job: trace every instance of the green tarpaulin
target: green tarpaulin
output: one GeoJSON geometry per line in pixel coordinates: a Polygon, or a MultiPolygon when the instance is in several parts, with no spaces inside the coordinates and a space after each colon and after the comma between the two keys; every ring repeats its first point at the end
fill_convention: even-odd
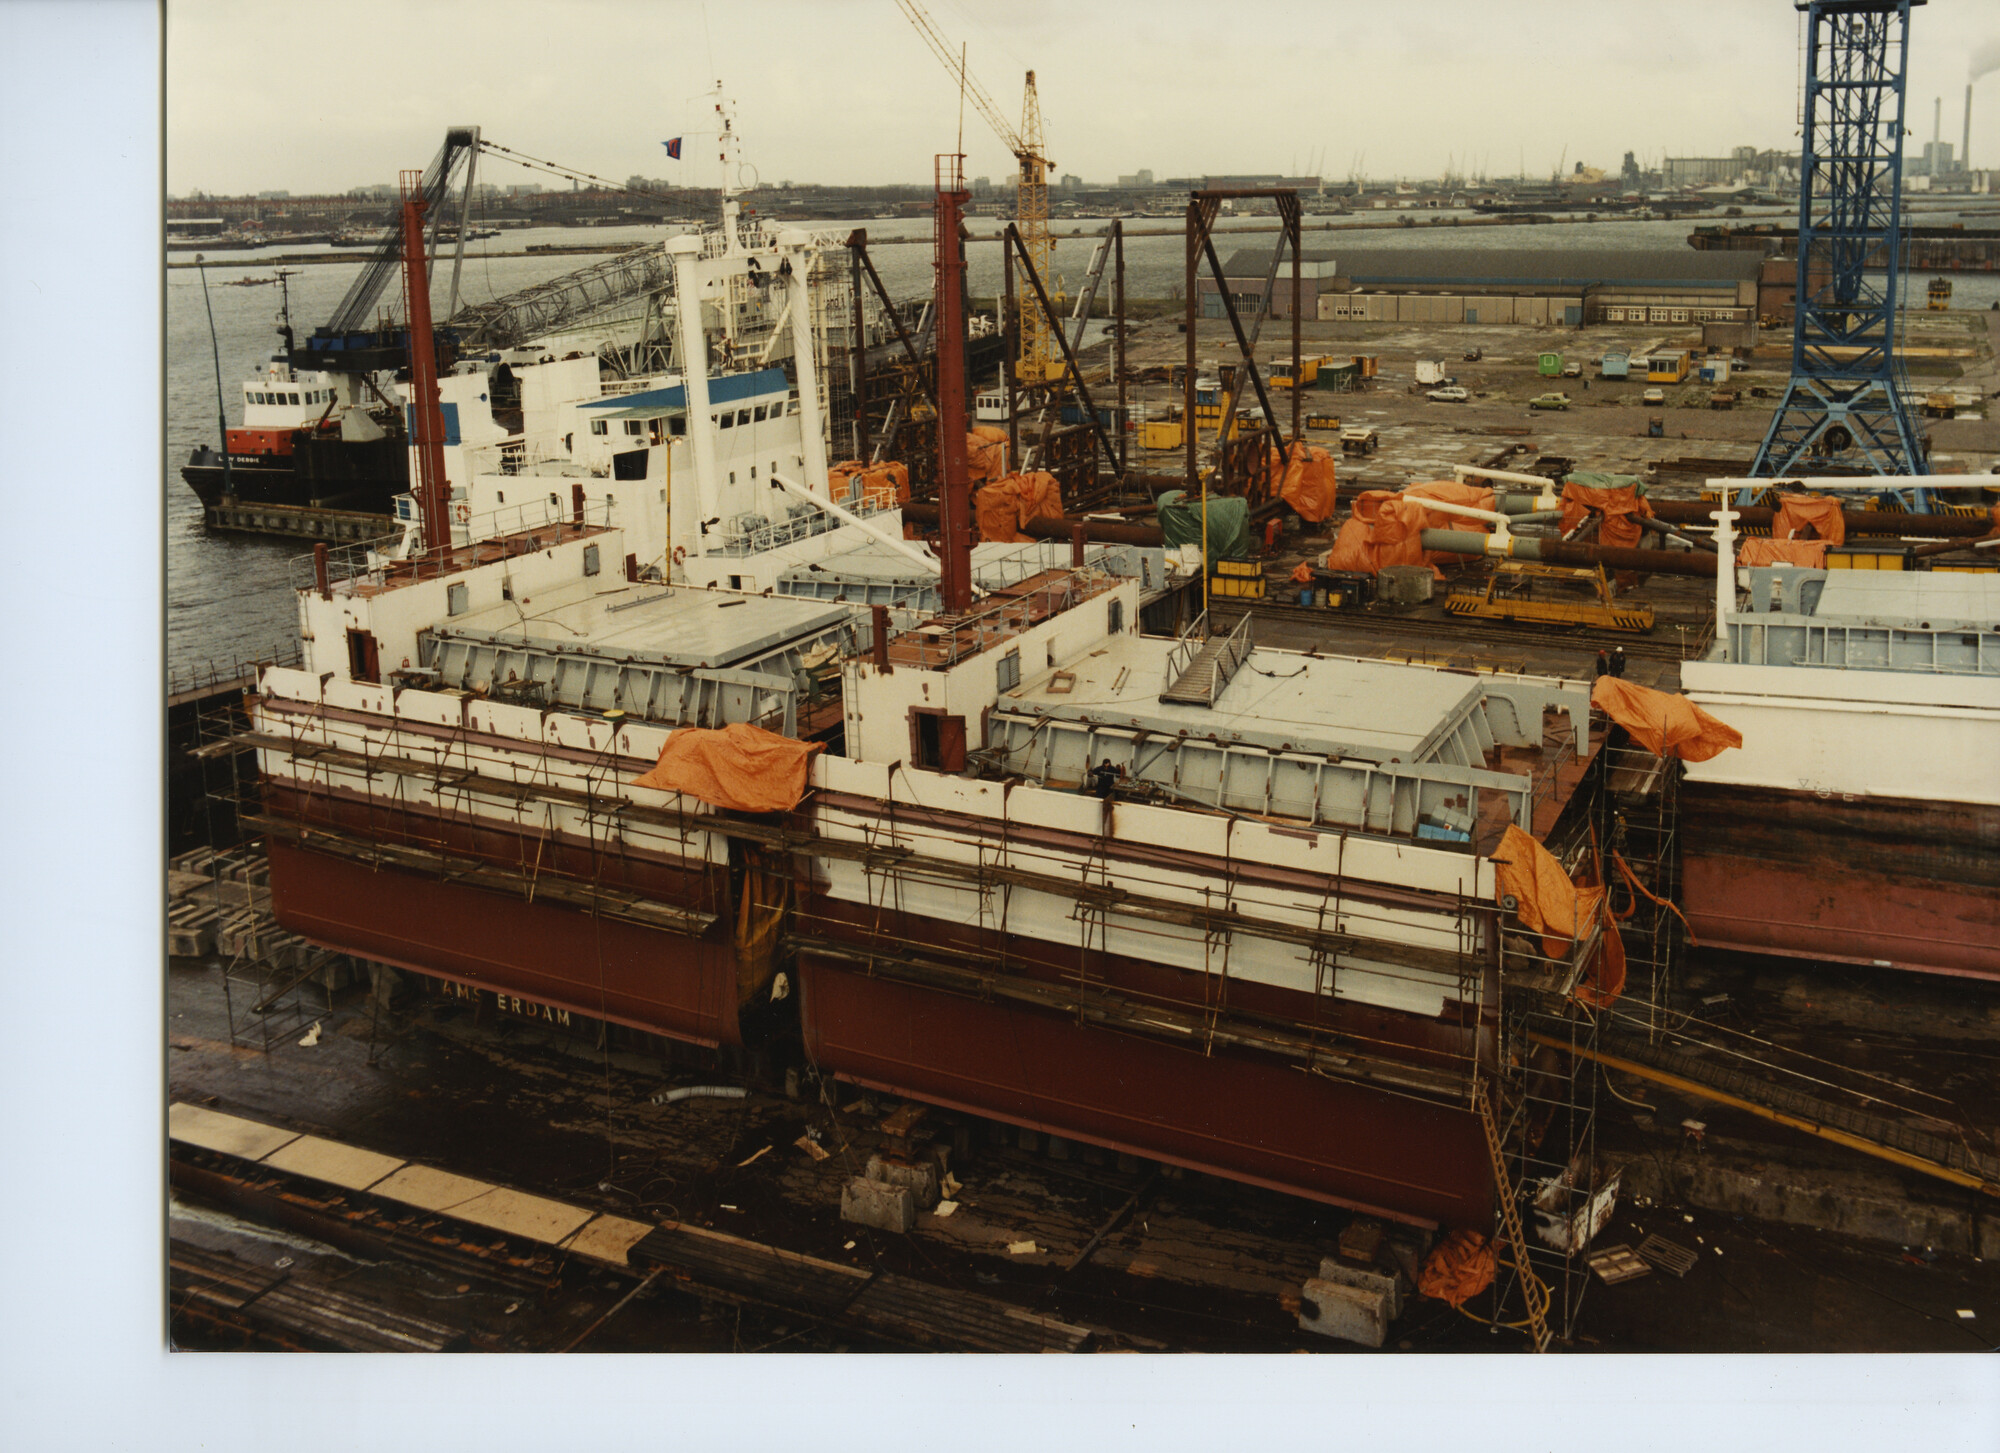
{"type": "MultiPolygon", "coordinates": [[[[1208,545],[1206,563],[1227,559],[1248,559],[1249,509],[1247,501],[1241,497],[1211,496],[1207,501],[1208,545]]],[[[1173,490],[1160,495],[1157,502],[1157,516],[1165,544],[1170,547],[1202,545],[1202,500],[1189,498],[1184,490],[1173,490]]]]}

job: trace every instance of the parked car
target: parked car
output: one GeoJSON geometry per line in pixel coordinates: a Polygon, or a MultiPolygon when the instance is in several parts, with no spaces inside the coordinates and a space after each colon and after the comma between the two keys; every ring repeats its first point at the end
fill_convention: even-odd
{"type": "Polygon", "coordinates": [[[1570,405],[1570,398],[1563,392],[1548,392],[1529,400],[1529,409],[1534,410],[1566,410],[1570,405]]]}
{"type": "Polygon", "coordinates": [[[1464,361],[1477,362],[1483,360],[1483,348],[1475,347],[1464,352],[1463,357],[1464,361]]]}
{"type": "Polygon", "coordinates": [[[1663,389],[1655,387],[1646,389],[1642,395],[1642,403],[1649,405],[1659,405],[1665,403],[1665,393],[1663,389]]]}
{"type": "Polygon", "coordinates": [[[1564,364],[1561,377],[1570,378],[1580,378],[1583,374],[1583,366],[1581,362],[1571,361],[1564,364]]]}
{"type": "Polygon", "coordinates": [[[1471,395],[1465,387],[1451,386],[1431,390],[1425,395],[1434,402],[1467,402],[1471,395]]]}

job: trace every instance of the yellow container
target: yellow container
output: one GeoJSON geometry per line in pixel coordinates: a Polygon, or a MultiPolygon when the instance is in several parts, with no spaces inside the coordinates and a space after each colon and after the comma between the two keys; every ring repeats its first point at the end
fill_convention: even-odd
{"type": "Polygon", "coordinates": [[[1143,449],[1173,449],[1182,447],[1186,441],[1182,423],[1177,419],[1148,421],[1141,424],[1139,430],[1139,442],[1143,449]]]}

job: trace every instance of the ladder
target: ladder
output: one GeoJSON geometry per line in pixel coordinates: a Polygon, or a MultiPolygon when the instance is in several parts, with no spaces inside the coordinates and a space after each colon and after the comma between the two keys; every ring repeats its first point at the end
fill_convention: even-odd
{"type": "Polygon", "coordinates": [[[1534,1274],[1528,1262],[1523,1230],[1516,1199],[1510,1189],[1501,1137],[1494,1108],[1481,1079],[1475,1071],[1471,1081],[1472,1104],[1481,1121],[1494,1174],[1503,1227],[1509,1239],[1513,1264],[1520,1276],[1532,1345],[1535,1352],[1544,1353],[1552,1340],[1546,1317],[1549,1293],[1546,1287],[1534,1274]]]}

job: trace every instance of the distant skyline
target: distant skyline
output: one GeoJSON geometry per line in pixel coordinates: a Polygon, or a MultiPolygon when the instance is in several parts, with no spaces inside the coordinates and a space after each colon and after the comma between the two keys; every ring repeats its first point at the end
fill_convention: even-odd
{"type": "MultiPolygon", "coordinates": [[[[1789,0],[1680,0],[1658,6],[1550,0],[1430,0],[1422,6],[1158,0],[1137,4],[928,0],[926,7],[1005,117],[1018,123],[1024,70],[1036,70],[1048,149],[1059,171],[1099,184],[1148,168],[1158,177],[1257,172],[1423,178],[1444,173],[1546,176],[1581,162],[1615,174],[1627,149],[1652,166],[1663,156],[1723,156],[1736,146],[1796,147],[1802,25],[1789,0]]],[[[334,9],[250,0],[169,0],[166,30],[166,188],[172,194],[341,193],[428,163],[449,124],[473,124],[508,147],[619,181],[635,174],[702,188],[720,183],[709,91],[718,77],[735,101],[746,181],[928,186],[933,153],[956,149],[958,88],[891,0],[346,0],[334,9]],[[682,161],[668,161],[662,141],[683,137],[682,161]]],[[[1913,16],[1906,145],[1915,154],[1932,135],[1933,97],[1944,97],[1942,139],[1958,148],[1969,59],[2000,48],[2000,9],[1986,0],[1932,0],[1913,16]]],[[[2000,166],[2000,74],[1988,74],[1974,96],[1972,161],[2000,166]]],[[[970,105],[963,120],[968,172],[1004,182],[1012,159],[970,105]]],[[[489,156],[480,161],[480,181],[562,183],[489,156]]]]}

